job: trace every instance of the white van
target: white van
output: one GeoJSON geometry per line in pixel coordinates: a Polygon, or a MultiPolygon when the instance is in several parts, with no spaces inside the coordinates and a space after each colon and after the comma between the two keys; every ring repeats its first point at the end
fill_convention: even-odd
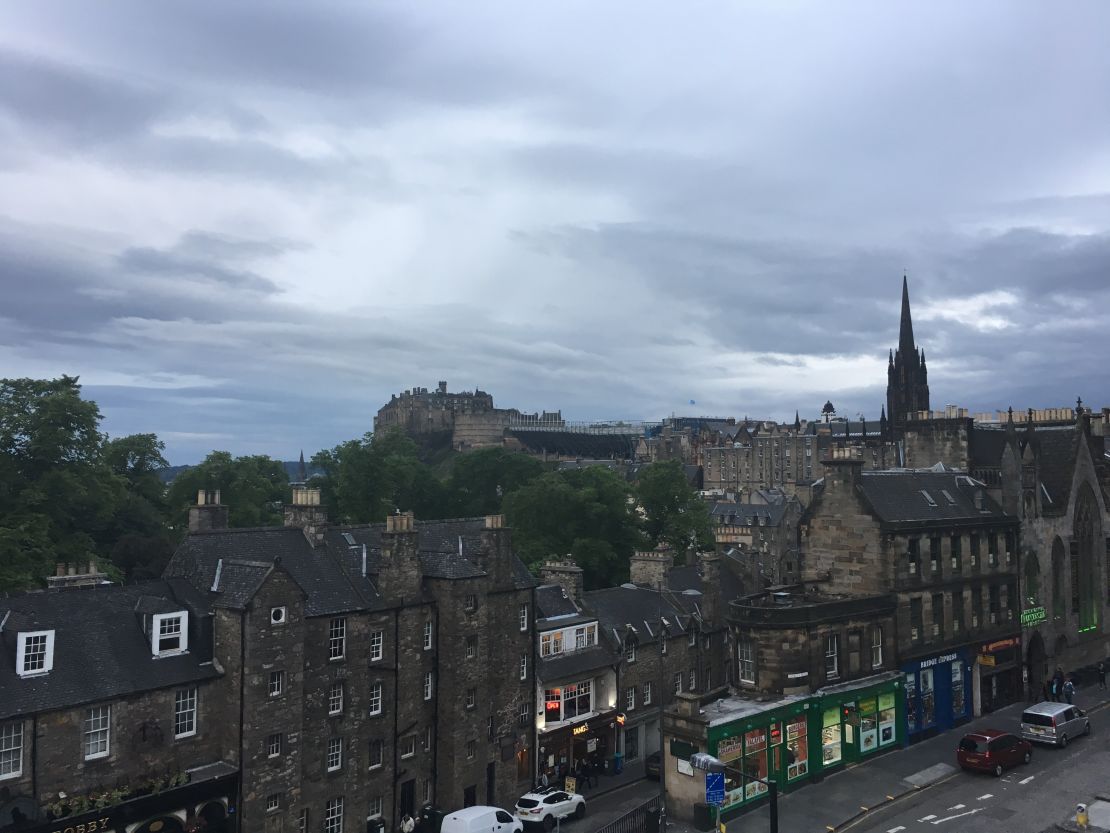
{"type": "Polygon", "coordinates": [[[522,833],[523,825],[521,821],[502,809],[490,806],[473,806],[448,814],[443,818],[440,833],[522,833]]]}

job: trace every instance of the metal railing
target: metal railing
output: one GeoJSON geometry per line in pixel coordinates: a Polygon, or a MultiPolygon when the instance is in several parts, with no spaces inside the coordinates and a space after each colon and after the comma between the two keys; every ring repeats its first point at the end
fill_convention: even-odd
{"type": "Polygon", "coordinates": [[[659,809],[661,805],[661,796],[654,796],[643,804],[598,830],[596,833],[646,833],[649,811],[659,809]]]}

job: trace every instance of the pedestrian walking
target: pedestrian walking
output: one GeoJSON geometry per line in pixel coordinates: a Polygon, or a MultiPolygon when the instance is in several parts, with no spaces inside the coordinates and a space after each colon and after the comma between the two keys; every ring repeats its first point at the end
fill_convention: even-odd
{"type": "Polygon", "coordinates": [[[576,763],[575,768],[575,773],[577,789],[580,793],[584,793],[589,786],[589,780],[588,769],[581,757],[576,763]]]}
{"type": "Polygon", "coordinates": [[[1075,691],[1075,686],[1071,677],[1069,676],[1064,683],[1063,687],[1063,691],[1066,701],[1069,705],[1073,703],[1073,699],[1075,691]]]}
{"type": "Polygon", "coordinates": [[[1058,702],[1057,681],[1054,675],[1049,679],[1047,684],[1048,688],[1048,699],[1053,702],[1058,702]]]}
{"type": "Polygon", "coordinates": [[[1100,661],[1097,666],[1098,682],[1098,686],[1100,690],[1107,690],[1106,677],[1106,665],[1104,661],[1100,661]]]}
{"type": "Polygon", "coordinates": [[[415,822],[411,815],[406,813],[401,820],[400,829],[401,833],[413,833],[415,826],[415,822]]]}

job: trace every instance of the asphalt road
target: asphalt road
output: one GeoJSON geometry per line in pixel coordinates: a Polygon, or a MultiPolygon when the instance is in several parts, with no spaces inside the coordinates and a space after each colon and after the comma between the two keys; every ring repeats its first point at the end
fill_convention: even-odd
{"type": "MultiPolygon", "coordinates": [[[[1098,793],[1110,793],[1110,703],[1104,703],[1089,710],[1092,728],[1090,736],[1073,740],[1065,750],[1035,743],[1032,763],[1007,770],[1001,778],[959,770],[934,785],[874,811],[854,825],[841,828],[857,833],[1039,833],[1053,823],[1074,817],[1076,803],[1089,801],[1098,793]]],[[[1001,716],[991,727],[1015,732],[1019,731],[1017,714],[1001,716]]],[[[951,732],[951,758],[945,762],[956,766],[955,748],[963,733],[958,729],[951,732]]]]}

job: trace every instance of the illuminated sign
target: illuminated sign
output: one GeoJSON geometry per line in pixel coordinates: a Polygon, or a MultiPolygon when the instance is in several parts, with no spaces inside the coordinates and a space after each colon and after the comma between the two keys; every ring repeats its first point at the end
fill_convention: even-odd
{"type": "Polygon", "coordinates": [[[982,646],[981,653],[992,653],[1006,648],[1015,647],[1020,645],[1020,636],[996,641],[982,646]]]}
{"type": "Polygon", "coordinates": [[[1046,621],[1046,612],[1044,607],[1035,607],[1023,610],[1020,615],[1020,619],[1022,626],[1031,626],[1039,624],[1046,621]]]}
{"type": "Polygon", "coordinates": [[[622,726],[625,725],[626,719],[626,715],[623,713],[618,713],[616,716],[616,720],[617,724],[622,726]]]}
{"type": "Polygon", "coordinates": [[[572,728],[572,734],[576,736],[585,734],[589,731],[589,727],[587,723],[583,723],[572,728]]]}

